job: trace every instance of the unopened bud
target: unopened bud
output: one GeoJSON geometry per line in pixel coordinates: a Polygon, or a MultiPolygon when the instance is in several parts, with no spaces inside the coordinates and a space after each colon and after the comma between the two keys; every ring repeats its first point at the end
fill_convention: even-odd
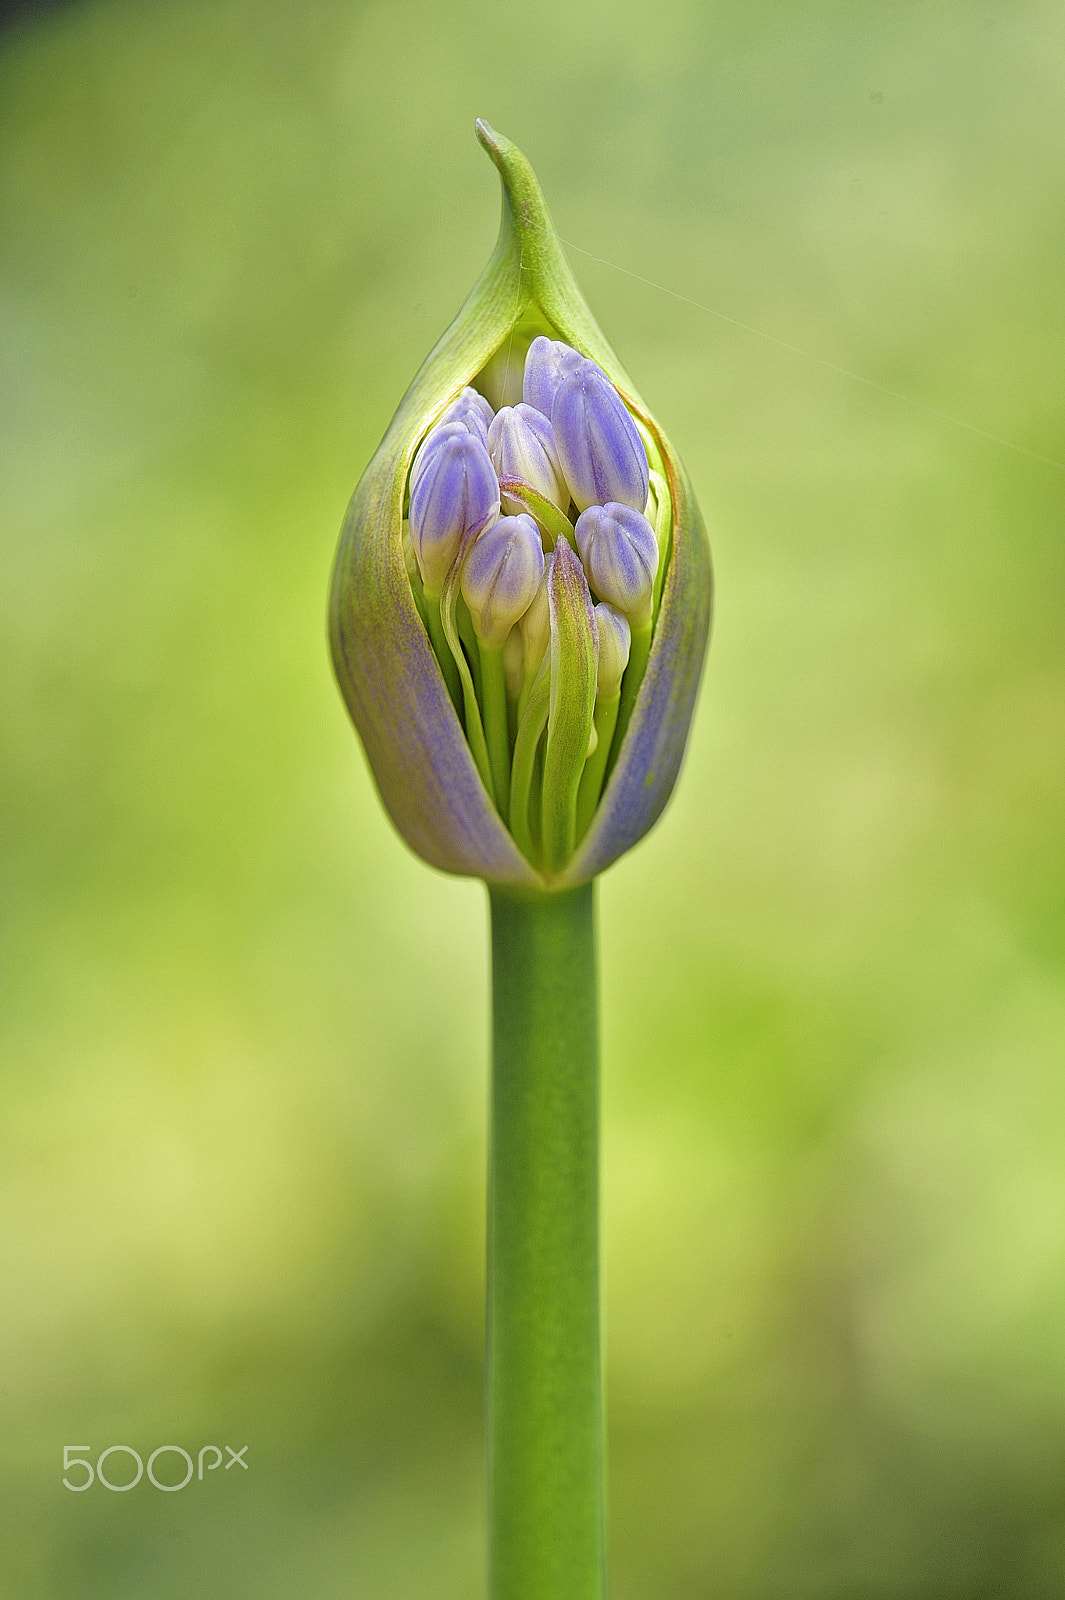
{"type": "Polygon", "coordinates": [[[530,605],[544,576],[544,558],[538,527],[528,514],[499,518],[478,537],[465,561],[461,577],[461,591],[471,614],[478,637],[489,647],[501,648],[510,631],[530,605]]]}
{"type": "Polygon", "coordinates": [[[411,495],[409,514],[411,535],[426,590],[439,595],[465,534],[488,525],[499,513],[499,485],[486,447],[474,435],[459,427],[455,433],[442,435],[428,455],[411,495]]]}
{"type": "Polygon", "coordinates": [[[598,630],[599,648],[597,671],[597,693],[603,699],[608,699],[617,694],[629,659],[631,643],[631,629],[624,614],[606,602],[599,602],[594,608],[598,630]]]}
{"type": "Polygon", "coordinates": [[[532,341],[526,357],[523,379],[523,400],[550,420],[555,396],[564,378],[578,367],[583,357],[571,346],[544,336],[539,336],[532,341]]]}
{"type": "MultiPolygon", "coordinates": [[[[467,427],[465,422],[457,418],[453,418],[449,421],[440,423],[428,433],[416,452],[410,473],[409,486],[412,495],[423,470],[445,439],[460,436],[465,433],[474,433],[475,429],[467,427]]],[[[487,428],[480,440],[486,444],[487,438],[487,428]]]]}
{"type": "Polygon", "coordinates": [[[459,421],[480,438],[482,442],[487,442],[487,431],[493,419],[493,410],[487,399],[472,387],[467,385],[441,416],[438,426],[445,425],[453,421],[459,421]]]}
{"type": "MultiPolygon", "coordinates": [[[[523,403],[513,407],[504,407],[495,416],[488,430],[487,441],[490,456],[500,479],[517,478],[532,487],[537,493],[556,505],[567,503],[569,496],[557,458],[551,424],[544,414],[523,403]]],[[[505,494],[501,497],[503,511],[516,515],[522,512],[523,506],[505,494]]]]}
{"type": "Polygon", "coordinates": [[[649,469],[646,451],[637,429],[617,390],[598,366],[590,360],[585,360],[560,383],[552,408],[552,422],[558,458],[574,502],[581,512],[590,506],[618,502],[643,512],[648,498],[649,469]]]}
{"type": "Polygon", "coordinates": [[[660,815],[676,780],[688,731],[709,627],[711,582],[705,531],[683,466],[583,302],[528,162],[509,141],[479,120],[476,134],[499,171],[504,191],[499,243],[481,279],[414,378],[351,500],[334,566],[329,627],[335,671],[388,812],[410,847],[440,868],[484,877],[494,888],[543,895],[587,883],[640,839],[660,815]],[[495,411],[506,405],[525,420],[519,459],[500,456],[495,444],[515,423],[495,423],[495,411]],[[553,486],[532,463],[534,439],[552,461],[553,486]],[[500,518],[502,494],[521,498],[521,512],[500,518]]]}
{"type": "Polygon", "coordinates": [[[633,626],[643,626],[650,622],[654,580],[658,564],[658,550],[654,530],[642,513],[625,504],[610,501],[604,505],[594,505],[583,511],[576,524],[575,535],[579,551],[593,589],[598,596],[625,614],[633,626]]]}

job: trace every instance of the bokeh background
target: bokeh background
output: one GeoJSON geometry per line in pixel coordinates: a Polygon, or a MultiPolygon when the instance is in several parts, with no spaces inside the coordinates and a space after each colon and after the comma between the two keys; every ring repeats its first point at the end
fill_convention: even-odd
{"type": "Polygon", "coordinates": [[[0,37],[0,397],[3,845],[0,1586],[14,1600],[474,1599],[483,1592],[480,1440],[482,1235],[487,977],[484,890],[424,869],[389,830],[329,674],[323,633],[327,574],[345,502],[411,376],[478,274],[496,238],[499,185],[471,127],[484,114],[533,160],[588,301],[688,464],[712,530],[719,587],[714,643],[686,771],[668,817],[601,885],[605,1051],[605,1233],[614,1600],[1045,1600],[1065,1594],[1065,910],[1063,897],[1065,21],[1050,0],[540,0],[393,0],[92,0],[11,19],[0,37]],[[62,1487],[62,1446],[248,1445],[248,1470],[219,1470],[178,1494],[62,1487]]]}

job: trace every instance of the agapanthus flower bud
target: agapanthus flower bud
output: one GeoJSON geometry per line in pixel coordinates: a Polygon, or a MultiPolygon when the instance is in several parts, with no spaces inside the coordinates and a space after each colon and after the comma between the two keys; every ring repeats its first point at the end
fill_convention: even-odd
{"type": "Polygon", "coordinates": [[[439,426],[445,425],[453,421],[459,421],[480,438],[482,442],[487,443],[487,432],[494,415],[492,408],[488,400],[471,386],[465,386],[457,398],[449,405],[441,416],[439,426]]]}
{"type": "Polygon", "coordinates": [[[502,647],[510,631],[529,607],[536,594],[544,574],[544,557],[538,528],[530,515],[502,516],[479,535],[467,556],[460,578],[462,595],[470,611],[477,636],[490,648],[502,647]]]}
{"type": "MultiPolygon", "coordinates": [[[[496,414],[488,430],[487,441],[490,456],[500,479],[518,478],[556,506],[568,503],[568,494],[557,458],[551,423],[541,412],[521,402],[515,407],[503,407],[496,414]]],[[[501,497],[502,509],[508,513],[520,514],[523,506],[504,492],[501,497]]]]}
{"type": "Polygon", "coordinates": [[[597,674],[597,694],[605,700],[617,694],[630,657],[631,629],[625,614],[606,602],[599,602],[594,608],[598,631],[599,647],[597,674]]]}
{"type": "Polygon", "coordinates": [[[411,496],[409,515],[411,534],[427,592],[439,595],[465,534],[483,528],[499,515],[499,484],[486,447],[472,434],[464,430],[440,435],[425,461],[411,496]]]}
{"type": "Polygon", "coordinates": [[[576,522],[575,535],[579,552],[595,593],[626,614],[636,626],[644,626],[650,621],[653,590],[659,555],[654,530],[642,513],[625,504],[610,502],[586,508],[576,522]]]}
{"type": "Polygon", "coordinates": [[[577,510],[610,502],[622,502],[642,513],[647,505],[649,470],[646,450],[636,427],[617,390],[594,361],[586,360],[564,378],[555,395],[551,416],[557,455],[577,510]]]}
{"type": "Polygon", "coordinates": [[[555,396],[562,380],[578,367],[583,358],[573,347],[541,335],[533,340],[526,356],[523,378],[523,401],[550,419],[555,396]]]}
{"type": "MultiPolygon", "coordinates": [[[[446,422],[442,422],[430,431],[422,442],[414,458],[410,473],[409,488],[412,495],[426,463],[430,461],[445,439],[472,433],[476,436],[476,428],[467,426],[466,422],[458,418],[454,418],[446,422]]],[[[487,447],[487,427],[480,439],[487,447]]]]}
{"type": "Polygon", "coordinates": [[[523,891],[564,890],[594,878],[649,830],[671,794],[683,754],[708,635],[710,604],[709,554],[699,513],[683,467],[581,299],[529,165],[511,143],[479,121],[478,136],[502,175],[504,202],[500,242],[479,284],[416,376],[352,499],[334,566],[330,632],[335,670],[386,807],[407,843],[434,865],[523,891]],[[493,407],[506,405],[525,421],[521,459],[498,453],[501,472],[487,449],[516,425],[496,422],[493,407]],[[531,465],[532,441],[553,440],[554,493],[531,465]],[[500,517],[502,492],[526,497],[514,517],[500,517]],[[569,521],[570,499],[588,517],[569,521]],[[525,530],[513,542],[508,523],[525,530]]]}

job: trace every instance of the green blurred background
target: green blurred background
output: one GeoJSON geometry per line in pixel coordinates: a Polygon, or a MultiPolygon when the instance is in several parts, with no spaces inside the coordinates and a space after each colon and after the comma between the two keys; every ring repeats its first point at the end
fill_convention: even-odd
{"type": "Polygon", "coordinates": [[[326,664],[323,603],[344,504],[411,376],[488,258],[498,225],[498,179],[472,136],[478,114],[514,138],[536,166],[591,307],[687,462],[712,530],[720,593],[714,641],[686,771],[667,819],[602,885],[606,1271],[614,1600],[1040,1600],[1065,1593],[1064,503],[1062,421],[1065,21],[1051,3],[629,0],[539,4],[96,0],[10,26],[0,41],[0,178],[3,885],[0,1381],[4,1600],[467,1599],[482,1594],[480,1420],[486,981],[485,894],[411,859],[384,819],[326,664]],[[220,1470],[178,1494],[63,1489],[62,1445],[200,1446],[249,1444],[248,1469],[220,1470]]]}

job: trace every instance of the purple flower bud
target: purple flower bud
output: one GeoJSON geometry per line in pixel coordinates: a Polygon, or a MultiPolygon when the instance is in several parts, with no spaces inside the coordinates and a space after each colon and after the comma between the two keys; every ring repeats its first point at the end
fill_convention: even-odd
{"type": "Polygon", "coordinates": [[[479,437],[482,442],[486,442],[488,428],[493,420],[493,410],[487,399],[471,386],[466,386],[441,416],[438,426],[445,425],[454,421],[460,422],[479,437]]]}
{"type": "Polygon", "coordinates": [[[648,497],[649,471],[646,450],[634,423],[616,389],[595,362],[586,360],[560,384],[552,410],[552,421],[558,458],[574,501],[581,512],[589,506],[620,502],[642,513],[648,497]]]}
{"type": "Polygon", "coordinates": [[[455,433],[441,435],[424,462],[410,498],[409,516],[411,535],[426,590],[432,595],[439,595],[465,533],[488,526],[499,514],[499,485],[487,449],[474,435],[457,426],[455,433]]]}
{"type": "Polygon", "coordinates": [[[576,523],[575,536],[581,558],[593,589],[599,597],[626,614],[633,626],[642,626],[650,621],[654,579],[658,564],[658,549],[654,531],[645,517],[627,504],[608,502],[604,505],[592,505],[582,512],[576,523]]]}
{"type": "MultiPolygon", "coordinates": [[[[443,439],[459,436],[463,433],[474,433],[474,429],[469,428],[458,418],[437,425],[428,433],[416,452],[410,474],[409,485],[411,496],[425,465],[439,447],[443,439]]],[[[486,433],[481,442],[486,444],[486,433]]]]}
{"type": "Polygon", "coordinates": [[[597,693],[606,700],[618,693],[623,675],[628,664],[631,646],[631,630],[625,614],[606,602],[599,602],[594,609],[598,629],[599,647],[597,670],[597,693]]]}
{"type": "MultiPolygon", "coordinates": [[[[504,407],[495,416],[488,431],[487,442],[490,455],[499,477],[519,478],[555,505],[563,506],[568,503],[569,491],[565,484],[557,458],[551,424],[543,414],[525,403],[514,407],[504,407]]],[[[516,515],[523,511],[521,504],[504,495],[502,501],[503,511],[516,515]]]]}
{"type": "MultiPolygon", "coordinates": [[[[641,402],[579,296],[530,166],[510,142],[479,121],[478,136],[500,173],[505,196],[499,244],[479,284],[412,382],[352,498],[334,565],[329,634],[337,677],[389,815],[411,848],[442,870],[479,875],[499,889],[544,895],[589,882],[647,833],[663,810],[679,772],[707,640],[711,589],[708,545],[690,483],[667,437],[641,402]],[[630,434],[636,417],[656,479],[655,524],[661,517],[662,563],[654,628],[630,615],[630,656],[615,697],[598,690],[616,674],[621,623],[605,620],[611,600],[600,568],[594,609],[587,576],[573,550],[572,523],[544,533],[556,539],[554,556],[530,605],[499,649],[485,649],[458,594],[462,571],[478,539],[499,517],[500,487],[485,441],[496,407],[522,402],[551,420],[566,493],[581,485],[580,460],[598,451],[610,470],[578,503],[646,512],[647,467],[630,434]],[[441,419],[427,442],[427,418],[441,419]],[[569,435],[567,463],[559,432],[569,435]]],[[[530,486],[530,508],[538,521],[546,500],[530,486]]]]}
{"type": "Polygon", "coordinates": [[[478,537],[465,561],[461,578],[461,592],[469,608],[478,637],[489,647],[498,648],[533,601],[544,574],[544,557],[539,531],[532,517],[527,514],[499,518],[478,537]]]}
{"type": "Polygon", "coordinates": [[[486,426],[490,424],[493,414],[491,405],[487,398],[479,391],[470,385],[465,385],[460,393],[454,405],[467,405],[480,412],[484,419],[486,426]]]}
{"type": "Polygon", "coordinates": [[[523,381],[523,401],[550,419],[555,396],[563,379],[576,369],[584,358],[570,346],[541,335],[532,341],[526,357],[523,381]]]}

